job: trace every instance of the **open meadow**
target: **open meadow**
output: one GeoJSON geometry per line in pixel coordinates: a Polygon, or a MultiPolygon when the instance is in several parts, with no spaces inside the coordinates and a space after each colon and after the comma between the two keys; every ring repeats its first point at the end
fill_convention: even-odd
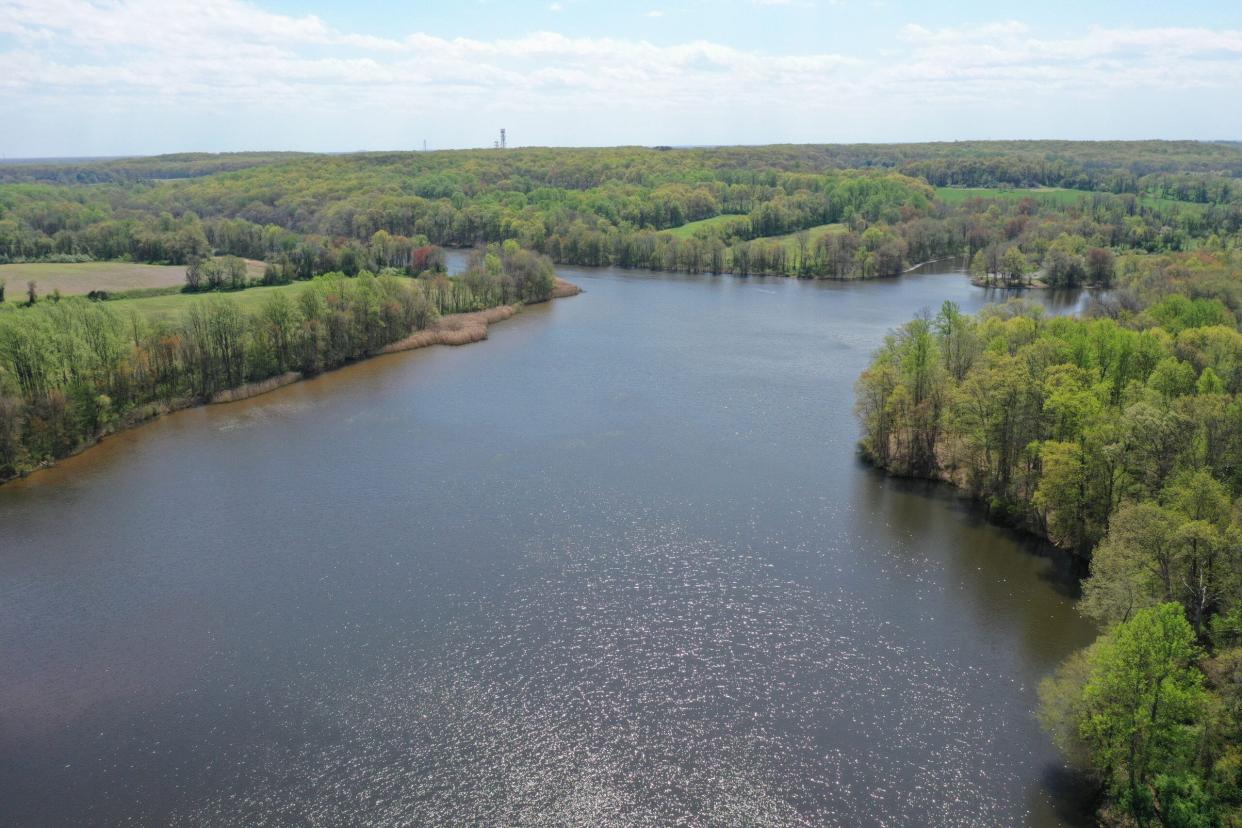
{"type": "Polygon", "coordinates": [[[105,304],[127,318],[130,312],[137,312],[152,321],[162,320],[166,321],[175,320],[193,302],[204,301],[214,297],[227,297],[248,313],[256,311],[272,293],[284,291],[294,296],[307,285],[303,281],[285,285],[252,287],[244,290],[170,294],[137,298],[112,300],[105,304]]]}

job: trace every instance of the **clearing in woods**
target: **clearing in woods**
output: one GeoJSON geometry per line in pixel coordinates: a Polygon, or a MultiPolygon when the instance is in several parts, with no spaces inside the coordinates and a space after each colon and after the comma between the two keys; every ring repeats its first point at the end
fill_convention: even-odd
{"type": "MultiPolygon", "coordinates": [[[[5,282],[9,301],[15,301],[25,296],[28,281],[36,281],[39,297],[45,297],[58,289],[62,295],[83,295],[96,290],[115,292],[147,288],[173,287],[184,284],[185,265],[157,265],[110,261],[80,263],[24,263],[0,265],[0,279],[5,282]]],[[[252,280],[262,278],[264,266],[262,262],[247,260],[248,274],[252,280]]]]}

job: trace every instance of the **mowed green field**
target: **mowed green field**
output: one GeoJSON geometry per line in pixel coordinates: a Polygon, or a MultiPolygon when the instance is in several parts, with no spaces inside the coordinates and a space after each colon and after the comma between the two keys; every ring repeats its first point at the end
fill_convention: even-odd
{"type": "MultiPolygon", "coordinates": [[[[692,238],[697,229],[725,224],[730,220],[744,217],[733,215],[723,215],[686,224],[679,227],[663,231],[662,232],[680,239],[692,238]]],[[[767,241],[778,240],[786,242],[791,256],[797,252],[796,233],[777,236],[755,238],[755,241],[767,241]]],[[[823,235],[830,231],[844,226],[838,223],[809,227],[810,240],[812,245],[823,235]]]]}
{"type": "MultiPolygon", "coordinates": [[[[8,301],[16,301],[25,297],[28,281],[36,281],[38,295],[44,297],[58,289],[62,295],[80,295],[95,291],[118,292],[137,289],[179,286],[185,283],[185,265],[156,265],[109,261],[81,263],[25,263],[0,265],[0,280],[5,281],[8,301]]],[[[247,260],[250,279],[261,279],[265,267],[262,262],[247,260]]]]}
{"type": "Polygon", "coordinates": [[[732,220],[746,217],[732,214],[727,214],[688,223],[675,228],[660,231],[679,239],[685,239],[692,238],[697,230],[726,224],[732,220]]]}
{"type": "Polygon", "coordinates": [[[255,287],[237,291],[202,293],[180,293],[143,298],[112,300],[105,303],[109,308],[127,317],[132,312],[136,312],[153,321],[177,319],[191,303],[205,301],[218,297],[226,297],[248,312],[257,311],[267,297],[276,292],[284,291],[294,295],[305,287],[305,283],[295,283],[286,285],[255,287]]]}

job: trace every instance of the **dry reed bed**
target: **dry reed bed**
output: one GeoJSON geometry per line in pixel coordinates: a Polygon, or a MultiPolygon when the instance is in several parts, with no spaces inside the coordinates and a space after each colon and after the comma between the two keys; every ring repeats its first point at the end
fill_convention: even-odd
{"type": "MultiPolygon", "coordinates": [[[[438,319],[432,326],[386,346],[378,353],[393,353],[437,345],[459,346],[487,339],[489,325],[509,318],[519,311],[520,305],[502,305],[497,307],[477,312],[450,315],[438,319]]],[[[581,290],[577,285],[556,277],[550,299],[563,298],[580,294],[581,290]]]]}
{"type": "Polygon", "coordinates": [[[509,318],[516,313],[516,306],[504,305],[482,311],[452,315],[440,318],[429,328],[414,333],[381,349],[380,353],[393,353],[441,344],[455,346],[481,341],[487,338],[489,325],[509,318]]]}
{"type": "Polygon", "coordinates": [[[263,394],[298,381],[303,378],[303,373],[290,371],[263,381],[248,383],[238,387],[217,392],[210,399],[211,404],[234,402],[263,394]]]}

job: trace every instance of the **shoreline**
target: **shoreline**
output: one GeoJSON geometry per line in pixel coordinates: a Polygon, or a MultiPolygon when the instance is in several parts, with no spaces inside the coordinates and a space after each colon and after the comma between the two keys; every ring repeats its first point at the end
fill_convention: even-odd
{"type": "MultiPolygon", "coordinates": [[[[277,390],[308,378],[303,372],[291,371],[276,376],[216,392],[208,399],[181,398],[148,403],[126,413],[116,424],[62,456],[42,463],[24,473],[0,479],[0,485],[28,478],[41,471],[54,467],[58,462],[81,454],[97,446],[109,436],[135,429],[164,415],[192,408],[243,401],[277,390]]],[[[347,362],[323,373],[339,370],[379,356],[438,345],[459,346],[487,340],[490,325],[513,317],[525,306],[522,302],[475,311],[439,317],[429,326],[360,359],[347,362]]],[[[557,276],[549,301],[576,296],[582,292],[580,287],[557,276]]]]}
{"type": "Polygon", "coordinates": [[[991,525],[1011,531],[1033,540],[1066,557],[1077,565],[1084,565],[1090,560],[1078,550],[1058,544],[1040,527],[1030,521],[994,508],[987,499],[972,492],[955,469],[940,468],[933,474],[911,474],[899,472],[876,461],[860,444],[855,449],[859,461],[890,480],[912,483],[921,483],[946,488],[956,498],[968,504],[969,508],[979,513],[991,525]]]}
{"type": "MultiPolygon", "coordinates": [[[[956,259],[966,259],[966,254],[957,253],[913,263],[896,273],[883,275],[838,277],[807,275],[792,273],[754,272],[743,274],[727,268],[713,274],[707,267],[696,271],[682,269],[668,269],[638,266],[627,266],[616,264],[591,265],[558,260],[554,262],[557,267],[580,268],[591,270],[617,269],[622,270],[642,270],[658,273],[716,276],[728,276],[741,279],[756,278],[780,278],[798,280],[844,282],[871,281],[896,278],[912,273],[925,266],[956,259]]],[[[467,254],[475,248],[446,246],[442,249],[458,254],[467,254]]],[[[970,277],[964,260],[962,270],[963,274],[970,277]]],[[[977,286],[988,287],[980,282],[977,286]]],[[[554,290],[553,298],[558,298],[554,290]]],[[[558,283],[564,281],[557,277],[558,283]]]]}

